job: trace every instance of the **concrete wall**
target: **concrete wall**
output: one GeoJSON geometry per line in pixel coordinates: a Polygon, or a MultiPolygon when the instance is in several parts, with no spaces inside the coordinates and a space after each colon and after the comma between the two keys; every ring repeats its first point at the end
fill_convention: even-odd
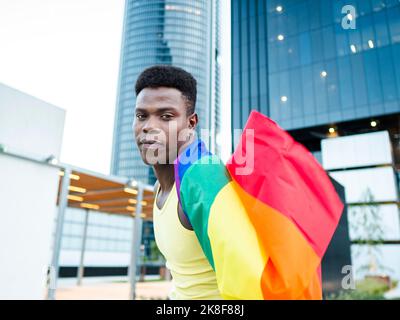
{"type": "MultiPolygon", "coordinates": [[[[45,164],[41,164],[0,153],[0,299],[41,299],[45,298],[46,272],[50,259],[58,183],[58,169],[45,164]]],[[[6,146],[10,150],[44,159],[50,155],[59,157],[63,133],[65,114],[63,110],[21,92],[0,84],[0,143],[6,146]]]]}

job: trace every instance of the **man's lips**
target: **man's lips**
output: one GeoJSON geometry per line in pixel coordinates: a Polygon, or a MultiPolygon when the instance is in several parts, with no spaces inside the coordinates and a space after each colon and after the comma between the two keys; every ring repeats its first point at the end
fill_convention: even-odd
{"type": "Polygon", "coordinates": [[[144,139],[139,142],[140,147],[148,149],[149,148],[154,149],[158,148],[162,146],[161,142],[160,142],[156,140],[150,140],[144,139]]]}

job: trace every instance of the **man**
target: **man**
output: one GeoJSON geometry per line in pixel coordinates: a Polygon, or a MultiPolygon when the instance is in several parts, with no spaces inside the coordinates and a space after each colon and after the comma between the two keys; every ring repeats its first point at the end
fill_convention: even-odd
{"type": "Polygon", "coordinates": [[[193,142],[198,119],[195,109],[197,91],[195,78],[183,69],[171,66],[158,65],[146,69],[139,75],[135,87],[136,97],[135,120],[133,125],[136,142],[143,160],[148,165],[152,166],[158,181],[156,185],[156,195],[153,208],[153,216],[155,237],[157,245],[166,259],[166,266],[171,272],[173,283],[173,288],[170,294],[170,299],[222,299],[219,293],[215,273],[203,252],[191,225],[179,204],[175,185],[174,170],[173,162],[186,146],[193,142]]]}

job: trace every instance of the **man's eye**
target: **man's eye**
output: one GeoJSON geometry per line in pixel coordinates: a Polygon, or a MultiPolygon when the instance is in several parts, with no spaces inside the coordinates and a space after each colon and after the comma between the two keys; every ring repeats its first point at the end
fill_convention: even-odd
{"type": "Polygon", "coordinates": [[[136,114],[136,118],[139,120],[141,120],[145,119],[145,115],[141,114],[136,114]]]}
{"type": "Polygon", "coordinates": [[[173,116],[169,114],[165,114],[160,117],[164,120],[171,120],[173,116]]]}

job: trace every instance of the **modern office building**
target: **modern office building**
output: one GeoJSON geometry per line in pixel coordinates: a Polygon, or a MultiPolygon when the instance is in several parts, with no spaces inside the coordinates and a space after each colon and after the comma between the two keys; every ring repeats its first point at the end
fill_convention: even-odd
{"type": "MultiPolygon", "coordinates": [[[[348,151],[331,150],[325,154],[336,154],[335,160],[340,166],[334,169],[326,167],[338,181],[345,185],[347,202],[354,202],[350,195],[363,189],[351,184],[357,180],[375,184],[368,172],[373,167],[385,166],[387,172],[392,170],[394,174],[387,174],[388,181],[379,183],[395,188],[390,196],[392,217],[381,218],[385,221],[399,221],[400,119],[400,0],[232,0],[231,12],[232,52],[232,137],[235,145],[238,129],[242,129],[252,109],[258,110],[274,120],[297,140],[305,145],[322,164],[321,141],[327,138],[340,137],[375,132],[386,132],[388,138],[370,139],[366,150],[382,150],[380,144],[389,142],[392,160],[377,164],[368,164],[364,161],[349,183],[346,179],[351,176],[340,172],[349,168],[343,159],[350,155],[348,151]]],[[[395,226],[396,234],[384,234],[383,246],[394,246],[384,252],[393,256],[393,252],[400,253],[400,236],[395,226]]],[[[346,142],[347,149],[365,140],[365,136],[346,142]]],[[[383,200],[370,200],[367,205],[381,205],[383,200]]],[[[381,216],[389,211],[381,209],[381,216]]],[[[354,206],[349,205],[349,210],[353,212],[354,206]]],[[[324,143],[326,148],[332,144],[324,143]]],[[[350,167],[356,169],[354,162],[350,167]]],[[[330,161],[325,157],[325,164],[330,161]]]]}
{"type": "MultiPolygon", "coordinates": [[[[232,0],[232,129],[242,129],[251,109],[255,109],[271,117],[313,151],[320,150],[320,140],[328,133],[341,135],[385,128],[392,128],[392,140],[398,139],[398,117],[400,110],[400,0],[351,0],[347,1],[321,0],[232,0]],[[352,5],[355,10],[354,16],[342,12],[344,5],[352,5]],[[353,19],[355,29],[347,29],[346,24],[349,19],[353,19]]],[[[397,160],[400,156],[397,149],[397,160]]]]}
{"type": "Polygon", "coordinates": [[[197,79],[197,100],[196,109],[200,119],[199,128],[211,130],[211,135],[208,141],[211,149],[218,153],[218,148],[215,137],[219,132],[220,125],[219,106],[220,101],[219,88],[220,79],[218,61],[219,43],[219,23],[218,18],[219,0],[195,0],[191,1],[179,0],[127,0],[125,6],[125,13],[120,63],[120,75],[116,110],[111,170],[112,174],[131,177],[146,183],[151,183],[155,181],[152,169],[147,166],[143,165],[140,155],[133,140],[132,125],[134,113],[135,99],[134,85],[139,74],[147,67],[158,64],[166,64],[180,67],[191,73],[197,79]]]}

